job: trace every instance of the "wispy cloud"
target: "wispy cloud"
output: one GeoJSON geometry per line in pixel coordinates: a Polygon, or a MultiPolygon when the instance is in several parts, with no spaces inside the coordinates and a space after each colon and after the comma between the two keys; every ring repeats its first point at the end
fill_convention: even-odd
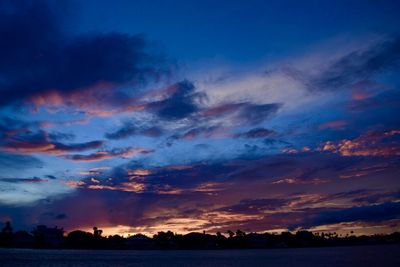
{"type": "Polygon", "coordinates": [[[66,144],[58,142],[52,142],[49,137],[48,134],[42,131],[40,131],[36,133],[30,133],[30,132],[7,138],[0,143],[0,150],[14,153],[25,154],[39,153],[54,154],[64,154],[68,152],[81,151],[93,149],[101,147],[105,142],[99,140],[81,143],[74,143],[66,144]]]}
{"type": "Polygon", "coordinates": [[[101,161],[107,159],[115,158],[119,157],[124,158],[129,158],[134,156],[138,154],[148,154],[154,152],[153,150],[149,149],[133,147],[128,147],[130,148],[120,149],[115,149],[107,151],[99,151],[92,154],[85,155],[77,154],[68,155],[64,156],[65,158],[69,160],[85,162],[96,161],[101,161]]]}

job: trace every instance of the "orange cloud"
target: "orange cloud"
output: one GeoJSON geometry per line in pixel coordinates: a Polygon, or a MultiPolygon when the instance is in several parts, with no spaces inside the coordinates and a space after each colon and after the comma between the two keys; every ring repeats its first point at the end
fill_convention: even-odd
{"type": "Polygon", "coordinates": [[[81,143],[65,144],[57,142],[52,142],[46,132],[40,132],[35,134],[23,134],[6,138],[0,148],[0,150],[15,153],[30,154],[35,153],[56,154],[54,155],[64,154],[68,152],[89,150],[90,149],[98,148],[105,143],[102,141],[93,141],[81,143]]]}
{"type": "Polygon", "coordinates": [[[128,171],[128,175],[131,176],[147,176],[153,173],[151,172],[153,171],[146,169],[131,169],[129,170],[128,171]]]}
{"type": "Polygon", "coordinates": [[[138,103],[141,98],[132,98],[124,99],[124,105],[118,106],[114,106],[111,101],[107,101],[105,100],[115,99],[114,92],[115,85],[108,82],[99,82],[92,86],[83,88],[69,92],[62,92],[57,90],[53,90],[32,96],[27,101],[34,106],[34,111],[39,107],[44,107],[49,112],[59,112],[72,107],[79,110],[83,110],[89,116],[108,117],[118,113],[125,112],[140,111],[145,109],[145,105],[138,103]]]}
{"type": "Polygon", "coordinates": [[[400,134],[400,130],[390,130],[392,131],[380,132],[370,132],[352,140],[344,139],[336,142],[328,141],[324,143],[320,146],[319,150],[341,154],[343,156],[396,156],[400,155],[400,144],[395,141],[387,141],[386,139],[400,134]]]}
{"type": "Polygon", "coordinates": [[[73,180],[66,180],[68,181],[63,182],[67,185],[71,187],[75,188],[85,185],[85,182],[81,181],[73,180]]]}
{"type": "Polygon", "coordinates": [[[115,186],[103,185],[95,184],[89,185],[85,188],[91,189],[104,190],[112,190],[130,192],[140,193],[144,191],[145,191],[146,187],[145,184],[132,182],[125,182],[115,186]]]}

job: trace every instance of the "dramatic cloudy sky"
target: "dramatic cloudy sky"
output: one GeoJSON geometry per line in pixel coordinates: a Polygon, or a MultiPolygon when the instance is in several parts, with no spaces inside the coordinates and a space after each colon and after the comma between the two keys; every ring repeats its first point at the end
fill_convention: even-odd
{"type": "Polygon", "coordinates": [[[1,0],[0,5],[0,222],[11,220],[15,229],[29,229],[38,224],[63,227],[67,231],[97,226],[109,233],[154,233],[161,230],[184,232],[205,230],[211,232],[241,229],[245,231],[277,231],[303,229],[364,233],[392,232],[400,229],[400,21],[398,1],[196,1],[119,1],[23,1],[1,0]]]}

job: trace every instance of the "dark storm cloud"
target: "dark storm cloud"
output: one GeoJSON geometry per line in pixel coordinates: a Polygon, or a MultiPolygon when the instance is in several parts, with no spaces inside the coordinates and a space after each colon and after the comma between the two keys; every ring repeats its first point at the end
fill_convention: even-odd
{"type": "Polygon", "coordinates": [[[389,68],[399,67],[400,59],[400,37],[386,40],[363,50],[358,50],[345,55],[334,62],[324,71],[318,77],[311,79],[311,87],[316,90],[337,89],[361,80],[367,79],[371,76],[389,68]]]}
{"type": "Polygon", "coordinates": [[[4,105],[12,102],[52,90],[58,90],[64,93],[93,86],[99,83],[122,84],[129,81],[142,82],[151,79],[155,79],[167,72],[162,59],[152,54],[143,36],[115,33],[88,34],[72,37],[64,30],[65,22],[61,21],[62,15],[55,6],[60,2],[52,2],[51,6],[47,1],[1,1],[0,6],[0,67],[0,105],[4,105]]]}
{"type": "Polygon", "coordinates": [[[122,127],[115,131],[104,134],[106,138],[113,140],[125,139],[131,136],[140,135],[142,135],[152,137],[157,137],[162,135],[163,134],[163,130],[159,127],[155,126],[149,127],[143,127],[135,125],[133,123],[127,122],[129,123],[125,123],[122,127]]]}
{"type": "Polygon", "coordinates": [[[166,98],[160,101],[149,103],[147,107],[155,112],[160,118],[168,120],[172,120],[181,119],[186,117],[194,113],[199,110],[196,100],[197,100],[205,96],[199,93],[195,92],[195,87],[192,82],[185,80],[172,86],[170,90],[174,92],[166,98]]]}

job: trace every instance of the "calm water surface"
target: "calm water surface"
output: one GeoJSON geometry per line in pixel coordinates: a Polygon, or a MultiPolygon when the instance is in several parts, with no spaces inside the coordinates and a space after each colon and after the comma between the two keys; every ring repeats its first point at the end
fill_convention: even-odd
{"type": "Polygon", "coordinates": [[[343,266],[347,267],[354,266],[366,267],[371,266],[400,266],[400,246],[392,245],[387,246],[342,247],[328,248],[275,249],[265,250],[230,250],[208,251],[117,251],[69,250],[42,250],[20,249],[0,249],[0,266],[4,267],[11,266],[15,267],[24,266],[86,266],[199,266],[234,266],[249,266],[253,267],[262,266],[277,266],[281,267],[292,266],[301,267],[328,266],[343,266]]]}

